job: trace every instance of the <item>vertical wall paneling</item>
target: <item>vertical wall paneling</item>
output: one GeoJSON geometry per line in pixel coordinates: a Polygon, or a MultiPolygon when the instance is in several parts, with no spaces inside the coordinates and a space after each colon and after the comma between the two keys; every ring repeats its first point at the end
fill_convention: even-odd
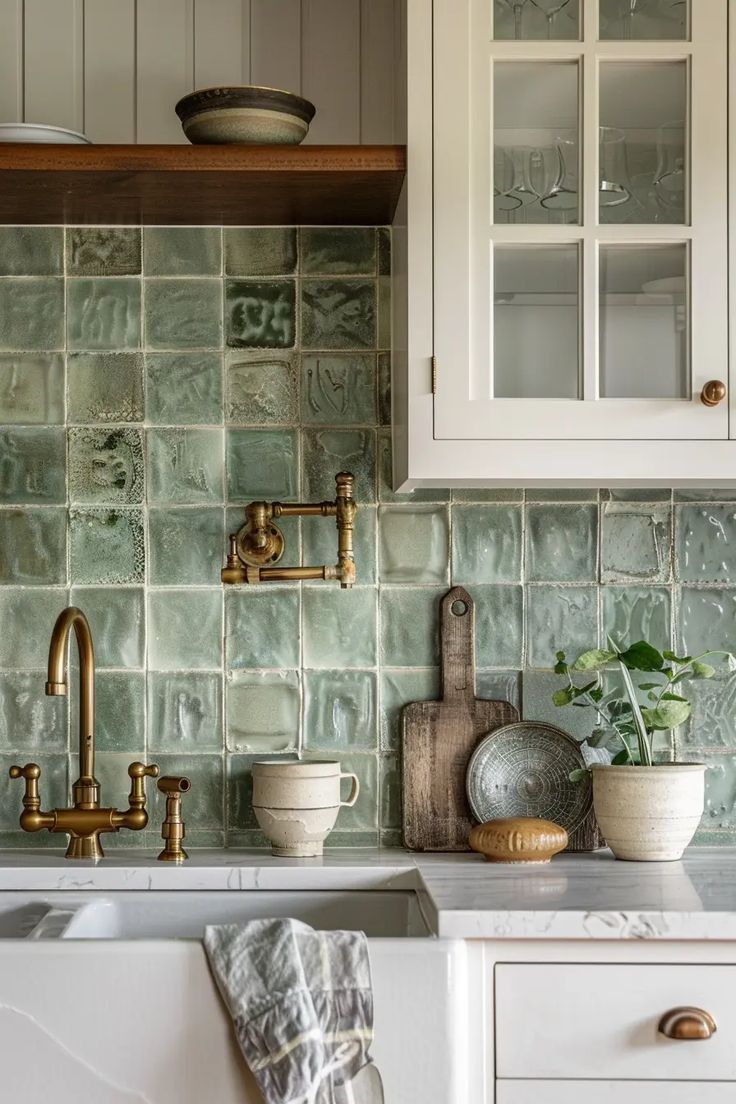
{"type": "Polygon", "coordinates": [[[22,42],[23,28],[23,0],[0,0],[0,121],[16,122],[23,119],[23,67],[22,60],[23,46],[22,42]]]}
{"type": "Polygon", "coordinates": [[[193,8],[194,0],[137,0],[137,142],[182,143],[187,141],[174,110],[175,102],[194,87],[193,61],[194,57],[193,8]]]}
{"type": "Polygon", "coordinates": [[[317,112],[307,140],[316,143],[360,143],[360,0],[302,0],[302,93],[316,104],[317,112]]]}
{"type": "Polygon", "coordinates": [[[54,0],[53,4],[44,0],[25,0],[24,35],[25,121],[47,123],[82,131],[85,124],[84,117],[83,14],[84,0],[54,0]]]}
{"type": "Polygon", "coordinates": [[[301,56],[301,0],[251,0],[251,77],[253,83],[299,93],[302,89],[301,56]]]}
{"type": "Polygon", "coordinates": [[[394,85],[394,0],[361,0],[360,14],[361,22],[360,107],[361,143],[390,143],[393,139],[394,85]]]}
{"type": "Polygon", "coordinates": [[[237,85],[250,82],[250,40],[251,0],[194,0],[194,84],[197,89],[225,84],[237,85]]]}
{"type": "Polygon", "coordinates": [[[95,142],[120,143],[134,143],[136,139],[136,0],[87,0],[84,9],[84,84],[85,134],[95,142]]]}

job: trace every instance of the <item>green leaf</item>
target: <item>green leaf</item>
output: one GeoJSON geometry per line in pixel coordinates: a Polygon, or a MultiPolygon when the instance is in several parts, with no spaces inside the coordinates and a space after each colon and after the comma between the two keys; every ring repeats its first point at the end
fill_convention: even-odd
{"type": "Polygon", "coordinates": [[[697,679],[711,679],[716,673],[716,669],[712,666],[701,661],[694,661],[692,664],[692,678],[697,679]]]}
{"type": "Polygon", "coordinates": [[[661,687],[662,683],[643,683],[638,685],[640,690],[647,691],[657,690],[661,687]]]}
{"type": "Polygon", "coordinates": [[[612,765],[625,765],[631,763],[631,758],[628,751],[626,749],[622,749],[612,760],[612,765]]]}
{"type": "Polygon", "coordinates": [[[629,669],[645,671],[661,671],[664,665],[664,658],[653,646],[642,640],[632,645],[625,651],[619,654],[619,658],[629,669]]]}
{"type": "Polygon", "coordinates": [[[599,703],[603,696],[603,691],[602,687],[598,687],[591,690],[589,695],[594,702],[599,703]]]}
{"type": "Polygon", "coordinates": [[[578,768],[569,773],[569,780],[574,783],[579,783],[588,780],[589,776],[589,770],[586,768],[578,768]]]}
{"type": "Polygon", "coordinates": [[[579,672],[589,672],[601,670],[614,660],[616,659],[616,654],[607,650],[599,649],[594,649],[583,653],[576,659],[572,666],[573,670],[579,672]]]}
{"type": "Polygon", "coordinates": [[[552,696],[552,700],[555,706],[564,706],[570,704],[574,699],[575,695],[575,687],[571,686],[555,691],[552,696]]]}
{"type": "Polygon", "coordinates": [[[566,658],[566,654],[563,650],[558,650],[555,654],[556,660],[560,662],[564,662],[566,658]]]}
{"type": "Polygon", "coordinates": [[[646,726],[649,731],[667,731],[681,725],[688,719],[692,712],[690,703],[685,701],[664,701],[653,710],[643,708],[642,712],[646,726]]]}
{"type": "Polygon", "coordinates": [[[665,660],[679,664],[686,664],[692,661],[692,656],[678,656],[670,650],[664,650],[662,654],[665,660]]]}
{"type": "Polygon", "coordinates": [[[651,701],[652,702],[656,702],[657,700],[657,695],[654,691],[650,691],[647,695],[647,700],[651,701]]]}
{"type": "Polygon", "coordinates": [[[605,749],[621,743],[618,735],[614,730],[602,728],[598,728],[593,730],[590,737],[586,741],[589,747],[597,749],[601,747],[605,749]]]}
{"type": "Polygon", "coordinates": [[[555,664],[553,669],[556,674],[562,675],[567,674],[569,669],[567,664],[563,662],[559,662],[555,664]]]}
{"type": "Polygon", "coordinates": [[[676,694],[669,692],[667,692],[662,695],[662,701],[672,701],[683,702],[689,704],[688,699],[676,694]]]}

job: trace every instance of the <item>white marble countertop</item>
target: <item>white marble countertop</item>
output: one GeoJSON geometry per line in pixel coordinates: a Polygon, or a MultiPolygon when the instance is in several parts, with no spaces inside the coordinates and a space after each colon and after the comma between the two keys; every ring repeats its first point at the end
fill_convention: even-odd
{"type": "Polygon", "coordinates": [[[477,855],[421,855],[394,849],[329,850],[322,859],[296,860],[276,858],[263,851],[195,851],[183,866],[164,864],[133,851],[116,851],[95,865],[67,861],[61,851],[0,851],[0,891],[103,890],[193,890],[246,891],[254,889],[285,890],[415,890],[432,931],[441,937],[503,939],[659,939],[736,940],[736,849],[692,849],[681,862],[640,864],[615,861],[609,851],[557,856],[549,866],[512,866],[487,864],[477,855]]]}

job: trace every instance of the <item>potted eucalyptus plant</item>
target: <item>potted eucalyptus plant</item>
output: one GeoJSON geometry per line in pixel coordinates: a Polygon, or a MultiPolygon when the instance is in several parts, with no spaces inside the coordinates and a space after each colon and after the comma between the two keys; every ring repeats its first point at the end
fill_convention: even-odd
{"type": "Polygon", "coordinates": [[[608,648],[585,650],[570,664],[564,651],[557,651],[554,671],[565,678],[565,685],[553,694],[554,705],[593,709],[598,722],[584,742],[591,748],[605,750],[611,755],[611,763],[595,763],[570,775],[576,782],[592,773],[594,810],[603,836],[617,859],[659,861],[679,859],[696,831],[704,809],[704,764],[657,762],[654,746],[655,734],[670,731],[685,723],[692,714],[692,704],[682,691],[687,680],[712,679],[718,672],[713,662],[723,663],[728,671],[736,671],[736,658],[728,651],[709,651],[697,656],[678,655],[668,650],[660,651],[644,639],[623,649],[608,637],[608,648]]]}

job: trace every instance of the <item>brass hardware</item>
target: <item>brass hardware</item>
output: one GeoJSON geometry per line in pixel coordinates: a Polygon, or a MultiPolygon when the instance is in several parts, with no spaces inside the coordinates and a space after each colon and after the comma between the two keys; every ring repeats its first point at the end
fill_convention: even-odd
{"type": "Polygon", "coordinates": [[[726,384],[719,380],[710,380],[704,386],[701,393],[701,400],[703,404],[709,407],[714,407],[721,403],[726,396],[727,391],[726,384]]]}
{"type": "Polygon", "coordinates": [[[158,777],[158,766],[134,762],[128,768],[131,785],[128,810],[100,807],[99,796],[100,786],[94,775],[95,745],[94,725],[95,707],[95,666],[93,642],[89,624],[83,612],[75,607],[67,607],[58,617],[53,630],[49,649],[47,695],[65,695],[69,692],[66,668],[67,645],[73,628],[78,647],[80,666],[79,777],[72,787],[73,807],[42,812],[39,791],[40,766],[31,762],[24,767],[10,766],[9,778],[26,780],[20,826],[24,831],[35,832],[45,828],[52,832],[67,833],[70,837],[66,857],[96,861],[104,855],[99,839],[101,832],[117,832],[121,827],[136,831],[145,828],[148,822],[144,777],[158,777]]]}
{"type": "Polygon", "coordinates": [[[707,1040],[718,1030],[715,1020],[710,1013],[702,1009],[684,1006],[672,1009],[663,1015],[658,1025],[658,1032],[668,1038],[675,1040],[707,1040]]]}
{"type": "Polygon", "coordinates": [[[164,776],[159,779],[157,784],[159,791],[166,795],[166,814],[162,826],[161,834],[165,844],[164,848],[158,856],[158,861],[164,861],[180,863],[186,860],[189,856],[182,846],[182,841],[185,835],[185,825],[181,815],[182,793],[188,792],[191,788],[190,778],[184,777],[164,776]]]}
{"type": "Polygon", "coordinates": [[[437,358],[433,355],[431,358],[431,386],[432,394],[436,396],[437,390],[437,358]]]}
{"type": "Polygon", "coordinates": [[[357,579],[353,548],[353,534],[357,505],[352,497],[354,478],[351,473],[341,472],[336,475],[336,496],[333,502],[308,503],[252,502],[245,509],[246,522],[238,532],[229,536],[229,550],[225,565],[221,572],[221,583],[231,585],[302,580],[337,580],[343,589],[351,588],[357,579]],[[338,552],[336,565],[285,567],[274,566],[281,560],[285,544],[283,533],[273,519],[291,516],[312,516],[335,517],[338,534],[338,552]]]}

